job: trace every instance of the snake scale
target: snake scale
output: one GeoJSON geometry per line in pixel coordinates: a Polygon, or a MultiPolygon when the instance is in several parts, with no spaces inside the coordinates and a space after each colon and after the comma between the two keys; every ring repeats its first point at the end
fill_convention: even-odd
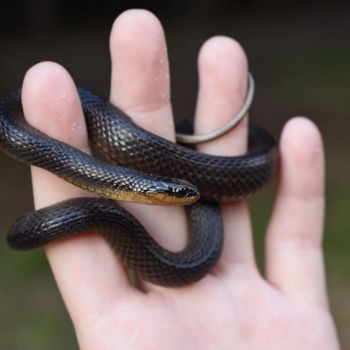
{"type": "Polygon", "coordinates": [[[68,145],[51,138],[26,123],[23,113],[20,89],[0,99],[0,148],[7,154],[22,162],[46,169],[71,183],[96,194],[101,197],[72,199],[25,215],[11,226],[7,240],[13,248],[24,250],[38,247],[65,236],[93,230],[105,238],[128,267],[136,271],[141,278],[160,285],[174,287],[194,283],[207,274],[219,258],[223,243],[223,228],[217,202],[244,198],[263,188],[272,178],[276,169],[277,149],[275,141],[265,130],[251,124],[249,128],[249,149],[246,155],[234,157],[225,157],[203,154],[191,149],[171,142],[148,132],[134,124],[126,114],[90,91],[79,88],[79,93],[85,117],[90,142],[109,162],[92,157],[68,145]],[[157,244],[138,221],[125,210],[116,204],[114,200],[131,201],[148,204],[185,205],[189,224],[188,245],[181,252],[171,252],[157,244]]]}

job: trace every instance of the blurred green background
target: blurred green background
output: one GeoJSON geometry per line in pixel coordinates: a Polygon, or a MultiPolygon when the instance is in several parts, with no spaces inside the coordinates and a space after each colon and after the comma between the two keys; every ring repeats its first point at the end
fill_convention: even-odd
{"type": "MultiPolygon", "coordinates": [[[[327,156],[327,210],[325,244],[327,274],[331,305],[344,349],[350,349],[350,279],[348,271],[350,264],[350,228],[349,211],[350,205],[349,124],[350,48],[350,7],[346,1],[323,2],[317,1],[282,3],[278,1],[260,1],[238,2],[216,0],[163,2],[159,1],[99,1],[97,5],[88,1],[23,0],[19,1],[2,1],[0,16],[0,96],[19,87],[26,71],[32,65],[43,60],[54,60],[65,66],[79,85],[84,86],[107,96],[109,87],[109,70],[108,36],[113,19],[125,9],[135,7],[147,8],[155,12],[164,24],[168,43],[172,77],[172,90],[175,114],[179,119],[193,114],[197,84],[196,57],[199,49],[206,39],[215,34],[229,35],[240,41],[247,53],[257,86],[255,101],[251,113],[252,119],[269,130],[278,138],[283,124],[293,115],[307,115],[318,125],[324,137],[327,156]]],[[[7,247],[5,239],[8,227],[15,218],[32,207],[29,169],[0,154],[0,227],[2,238],[0,242],[0,349],[77,349],[72,327],[52,277],[44,255],[40,250],[23,254],[12,251],[7,247]]],[[[252,203],[257,253],[261,261],[263,236],[272,201],[272,191],[258,196],[252,203]]]]}

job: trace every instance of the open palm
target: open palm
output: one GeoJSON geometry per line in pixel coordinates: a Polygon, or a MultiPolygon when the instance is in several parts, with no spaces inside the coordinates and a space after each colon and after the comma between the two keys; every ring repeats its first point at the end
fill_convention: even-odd
{"type": "MultiPolygon", "coordinates": [[[[194,285],[177,289],[165,288],[143,282],[138,290],[132,286],[122,265],[101,236],[89,233],[50,244],[46,249],[54,274],[75,328],[81,349],[260,349],[337,349],[339,345],[327,300],[322,251],[323,212],[324,202],[323,153],[321,137],[313,124],[305,118],[293,118],[284,128],[280,143],[281,160],[275,206],[266,237],[266,258],[265,279],[260,275],[255,262],[249,213],[245,202],[221,204],[225,231],[225,242],[222,255],[217,265],[209,275],[194,285]]],[[[151,13],[141,10],[132,10],[124,13],[115,21],[110,40],[112,62],[111,101],[130,115],[141,126],[168,139],[174,140],[174,133],[170,95],[170,87],[166,46],[161,25],[151,13]]],[[[23,86],[23,100],[25,115],[29,122],[49,135],[89,152],[83,115],[74,83],[65,70],[57,64],[46,62],[32,67],[26,75],[23,86]]],[[[200,83],[196,114],[196,132],[205,132],[223,124],[239,109],[245,95],[247,79],[247,62],[241,47],[232,39],[225,37],[215,37],[204,43],[199,56],[199,69],[200,83]]],[[[123,205],[134,214],[161,244],[170,249],[181,249],[186,243],[186,219],[182,208],[153,207],[127,203],[123,205]]],[[[35,204],[38,208],[72,197],[90,195],[40,169],[32,168],[35,204]]],[[[247,120],[232,131],[219,139],[199,147],[199,151],[221,155],[234,155],[244,153],[246,145],[247,120]]]]}

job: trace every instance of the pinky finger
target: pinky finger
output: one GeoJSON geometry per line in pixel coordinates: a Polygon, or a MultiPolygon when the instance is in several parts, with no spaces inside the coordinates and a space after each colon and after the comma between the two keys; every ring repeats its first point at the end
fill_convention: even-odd
{"type": "MultiPolygon", "coordinates": [[[[51,267],[69,312],[75,324],[91,315],[95,315],[109,309],[113,303],[131,289],[123,267],[116,259],[113,253],[105,241],[100,236],[88,234],[76,236],[69,239],[60,240],[47,245],[46,250],[51,267]]],[[[55,63],[45,62],[36,65],[28,71],[24,80],[22,92],[23,108],[28,122],[49,136],[78,148],[85,152],[89,152],[85,123],[78,95],[73,81],[65,69],[55,63]]],[[[37,209],[74,197],[89,196],[86,192],[65,182],[54,175],[42,169],[32,167],[33,183],[33,192],[37,209]]]]}

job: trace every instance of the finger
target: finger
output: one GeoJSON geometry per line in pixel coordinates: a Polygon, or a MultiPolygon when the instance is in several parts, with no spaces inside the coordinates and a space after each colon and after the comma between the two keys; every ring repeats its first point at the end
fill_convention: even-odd
{"type": "MultiPolygon", "coordinates": [[[[118,293],[124,292],[129,284],[124,271],[103,239],[98,236],[89,234],[78,236],[73,238],[60,240],[47,246],[46,252],[55,277],[65,302],[73,320],[82,315],[86,315],[101,311],[116,300],[118,293]]],[[[22,97],[24,112],[28,122],[48,135],[89,153],[85,124],[79,98],[74,83],[67,72],[60,66],[54,63],[46,62],[32,67],[26,74],[23,84],[22,97]]],[[[32,177],[35,205],[36,209],[70,198],[90,195],[84,191],[71,185],[42,169],[32,167],[32,177]]]]}
{"type": "Polygon", "coordinates": [[[266,246],[266,270],[267,278],[271,283],[287,294],[314,303],[327,304],[322,249],[321,245],[322,241],[324,206],[324,162],[321,136],[314,124],[305,118],[294,118],[286,124],[282,134],[280,144],[281,160],[279,180],[276,200],[271,221],[269,225],[266,246]]]}
{"type": "MultiPolygon", "coordinates": [[[[131,10],[125,12],[117,18],[113,26],[110,43],[112,62],[111,102],[119,107],[129,115],[136,123],[152,132],[170,140],[174,140],[174,131],[170,98],[170,90],[169,71],[166,45],[163,31],[160,23],[154,15],[144,10],[131,10]]],[[[187,223],[182,208],[175,208],[140,205],[129,203],[122,204],[139,219],[145,227],[160,244],[171,250],[177,250],[182,248],[186,242],[185,229],[187,223]]]]}
{"type": "MultiPolygon", "coordinates": [[[[241,107],[247,92],[247,61],[243,50],[237,42],[227,37],[214,37],[206,42],[202,48],[199,57],[199,75],[200,81],[195,123],[197,133],[211,131],[227,123],[241,107]]],[[[221,271],[234,271],[239,267],[254,266],[254,258],[249,215],[247,206],[242,200],[237,202],[222,204],[222,213],[224,225],[225,242],[223,252],[218,267],[221,271]]],[[[218,155],[227,156],[240,155],[246,151],[247,143],[247,117],[238,126],[228,133],[213,141],[201,145],[197,148],[202,152],[218,155]]]]}

